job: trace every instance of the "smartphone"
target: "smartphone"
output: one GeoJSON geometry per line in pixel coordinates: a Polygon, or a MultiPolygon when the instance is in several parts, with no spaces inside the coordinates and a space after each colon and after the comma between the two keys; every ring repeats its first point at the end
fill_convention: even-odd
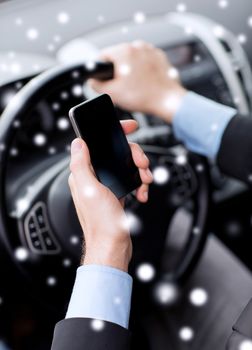
{"type": "Polygon", "coordinates": [[[117,198],[122,198],[137,188],[141,185],[141,181],[138,169],[134,163],[128,142],[116,113],[113,103],[109,95],[103,94],[93,99],[88,100],[70,109],[69,114],[70,120],[76,135],[84,140],[89,148],[92,164],[97,177],[100,182],[106,186],[115,194],[117,198]]]}

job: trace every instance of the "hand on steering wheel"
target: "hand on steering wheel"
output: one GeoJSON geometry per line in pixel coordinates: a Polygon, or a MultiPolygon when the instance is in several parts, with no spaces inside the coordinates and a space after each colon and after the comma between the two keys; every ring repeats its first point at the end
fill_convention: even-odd
{"type": "Polygon", "coordinates": [[[122,44],[105,49],[102,53],[100,59],[114,63],[114,79],[107,81],[102,81],[93,79],[89,81],[91,85],[98,93],[106,93],[110,95],[114,103],[124,109],[130,111],[136,111],[160,117],[160,118],[169,123],[171,122],[172,118],[179,106],[186,91],[179,82],[177,70],[171,64],[162,50],[142,41],[122,44]]]}

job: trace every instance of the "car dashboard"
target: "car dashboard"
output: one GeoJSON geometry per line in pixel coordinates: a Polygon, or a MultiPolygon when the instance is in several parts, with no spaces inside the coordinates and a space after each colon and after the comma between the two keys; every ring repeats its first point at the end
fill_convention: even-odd
{"type": "MultiPolygon", "coordinates": [[[[156,16],[141,24],[126,22],[115,24],[86,34],[66,44],[58,51],[55,62],[49,60],[38,73],[34,73],[34,65],[30,65],[25,76],[21,75],[8,81],[3,82],[0,91],[0,114],[4,109],[10,99],[27,83],[39,73],[53,66],[81,60],[88,62],[93,53],[105,47],[125,41],[140,40],[145,40],[163,49],[171,62],[176,68],[182,82],[188,89],[221,103],[236,108],[242,115],[250,115],[252,100],[252,76],[249,63],[243,50],[231,33],[215,23],[198,15],[173,13],[163,16],[156,16]]],[[[29,157],[34,162],[38,153],[44,158],[68,152],[73,133],[68,120],[68,110],[85,98],[92,97],[95,93],[88,88],[75,83],[74,79],[62,90],[57,90],[38,105],[32,112],[34,116],[32,124],[30,120],[11,149],[11,155],[14,159],[15,166],[29,167],[29,157]],[[24,153],[26,161],[24,165],[24,153]]],[[[229,198],[245,190],[245,186],[236,181],[224,178],[213,163],[214,200],[218,201],[229,198]]],[[[166,128],[170,128],[154,116],[143,115],[137,113],[132,115],[137,119],[140,125],[147,125],[166,128]]],[[[160,132],[159,143],[168,146],[177,143],[171,131],[169,139],[160,132]]],[[[120,118],[130,117],[127,113],[120,111],[120,118]]],[[[144,133],[140,141],[144,143],[149,142],[150,137],[145,139],[144,133]]],[[[44,65],[36,63],[36,69],[44,65]]],[[[14,127],[18,127],[17,123],[14,127]]]]}

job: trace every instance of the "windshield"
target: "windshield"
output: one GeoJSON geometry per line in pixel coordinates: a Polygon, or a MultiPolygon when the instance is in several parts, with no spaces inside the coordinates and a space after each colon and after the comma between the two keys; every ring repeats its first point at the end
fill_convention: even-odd
{"type": "MultiPolygon", "coordinates": [[[[248,17],[251,16],[251,0],[242,0],[240,6],[233,2],[227,2],[227,8],[222,7],[222,2],[217,0],[207,3],[195,0],[186,0],[187,3],[163,0],[149,1],[145,0],[127,1],[108,0],[104,1],[97,0],[89,1],[77,0],[73,1],[65,0],[42,0],[22,0],[0,1],[0,51],[16,50],[29,52],[46,54],[50,56],[54,56],[58,48],[68,41],[87,32],[107,26],[112,23],[127,20],[137,21],[140,24],[149,19],[152,15],[163,14],[173,11],[183,12],[195,12],[206,16],[217,21],[238,35],[242,34],[246,35],[246,43],[244,43],[245,48],[252,48],[252,41],[250,34],[251,28],[248,24],[248,17]],[[237,22],[237,18],[242,19],[237,22]]],[[[122,32],[122,40],[127,40],[127,34],[122,32]]]]}

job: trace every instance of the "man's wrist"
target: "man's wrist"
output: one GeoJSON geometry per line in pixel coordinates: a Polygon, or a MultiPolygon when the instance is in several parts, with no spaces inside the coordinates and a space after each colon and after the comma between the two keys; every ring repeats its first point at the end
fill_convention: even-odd
{"type": "Polygon", "coordinates": [[[171,87],[163,89],[159,92],[157,97],[154,102],[152,109],[152,113],[156,116],[161,118],[163,120],[168,123],[172,123],[173,117],[175,115],[179,108],[182,102],[183,98],[186,94],[187,90],[180,85],[177,85],[177,87],[171,89],[171,87]]]}
{"type": "Polygon", "coordinates": [[[107,250],[103,247],[99,248],[97,247],[94,249],[87,248],[84,256],[82,257],[81,262],[82,265],[100,265],[115,268],[124,272],[128,272],[128,267],[131,257],[131,246],[122,246],[124,247],[117,246],[116,248],[107,250]]]}
{"type": "Polygon", "coordinates": [[[115,261],[112,259],[101,259],[100,257],[96,258],[95,257],[87,258],[85,257],[82,263],[83,266],[96,265],[104,266],[114,268],[127,273],[128,271],[128,266],[129,264],[125,261],[115,261]]]}

